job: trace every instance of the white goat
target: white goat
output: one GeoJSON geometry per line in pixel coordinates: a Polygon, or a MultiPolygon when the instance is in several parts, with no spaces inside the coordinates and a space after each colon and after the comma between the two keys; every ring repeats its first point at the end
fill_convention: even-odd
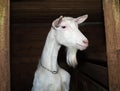
{"type": "Polygon", "coordinates": [[[78,24],[82,23],[83,22],[87,19],[88,15],[84,15],[77,18],[67,17],[60,17],[54,21],[53,21],[51,29],[47,37],[46,41],[41,58],[37,69],[35,73],[34,80],[33,84],[32,91],[69,91],[69,87],[70,77],[69,73],[63,69],[58,65],[57,60],[58,52],[62,44],[63,45],[67,47],[67,61],[68,65],[75,67],[77,64],[76,55],[77,49],[82,50],[86,49],[88,46],[88,41],[86,37],[80,32],[78,28],[78,24]]]}

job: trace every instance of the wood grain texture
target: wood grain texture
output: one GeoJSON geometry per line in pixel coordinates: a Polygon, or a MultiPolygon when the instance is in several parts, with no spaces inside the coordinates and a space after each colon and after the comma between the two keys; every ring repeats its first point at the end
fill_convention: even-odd
{"type": "MultiPolygon", "coordinates": [[[[82,62],[84,63],[80,63],[79,67],[79,71],[80,71],[88,76],[93,80],[105,87],[108,88],[108,76],[107,67],[101,66],[102,65],[97,65],[92,63],[86,62],[82,62]]],[[[85,61],[85,60],[84,59],[84,61],[85,61]]]]}
{"type": "MultiPolygon", "coordinates": [[[[90,78],[84,74],[83,74],[78,71],[79,75],[80,75],[78,80],[79,84],[78,82],[77,87],[80,87],[77,91],[110,91],[99,84],[94,81],[90,78]]],[[[75,91],[77,90],[73,90],[75,91]]]]}
{"type": "Polygon", "coordinates": [[[10,70],[9,55],[9,0],[0,0],[0,91],[10,91],[10,70]]]}
{"type": "Polygon", "coordinates": [[[110,91],[120,91],[120,61],[119,63],[120,59],[120,26],[119,28],[120,24],[120,1],[118,0],[103,0],[104,15],[105,21],[105,26],[106,36],[107,52],[108,69],[109,75],[109,87],[110,91]]]}
{"type": "Polygon", "coordinates": [[[68,1],[69,0],[61,0],[63,1],[57,0],[43,0],[41,1],[24,1],[18,2],[20,1],[12,2],[11,3],[11,13],[12,23],[20,23],[39,22],[37,23],[42,22],[49,23],[56,18],[57,18],[61,15],[66,16],[70,16],[77,17],[79,16],[87,13],[89,16],[90,17],[86,20],[89,21],[101,21],[103,17],[102,14],[102,4],[100,0],[90,0],[92,1],[87,0],[83,1],[85,0],[75,0],[77,1],[72,0],[68,1]]]}

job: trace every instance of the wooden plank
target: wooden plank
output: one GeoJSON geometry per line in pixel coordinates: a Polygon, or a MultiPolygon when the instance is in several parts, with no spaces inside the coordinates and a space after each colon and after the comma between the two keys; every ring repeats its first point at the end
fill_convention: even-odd
{"type": "MultiPolygon", "coordinates": [[[[32,64],[36,64],[37,62],[37,65],[40,58],[40,55],[38,56],[29,57],[31,56],[27,57],[29,56],[24,57],[26,56],[22,57],[15,57],[11,58],[12,62],[11,60],[11,66],[15,67],[13,66],[16,66],[14,64],[15,62],[18,63],[22,63],[27,65],[27,64],[31,63],[32,64]],[[16,61],[16,60],[17,60],[18,61],[16,61]]],[[[34,66],[37,67],[37,66],[38,65],[34,66]]],[[[31,67],[31,69],[32,69],[32,68],[31,67]]],[[[11,70],[12,72],[12,69],[11,70]]],[[[16,70],[17,70],[17,69],[16,68],[16,70]]],[[[26,69],[25,68],[25,70],[26,70],[26,69]]]]}
{"type": "Polygon", "coordinates": [[[105,88],[91,79],[85,75],[79,72],[79,77],[77,87],[78,87],[80,88],[76,91],[109,91],[107,90],[109,89],[105,88]]]}
{"type": "MultiPolygon", "coordinates": [[[[18,45],[15,45],[11,47],[11,57],[30,57],[31,58],[35,56],[37,57],[38,55],[40,58],[44,45],[44,43],[42,42],[37,43],[39,42],[37,41],[36,45],[35,42],[31,44],[32,43],[26,43],[18,45]]],[[[12,60],[11,59],[11,61],[12,61],[12,60]]],[[[17,60],[16,59],[16,61],[17,61],[17,60]]]]}
{"type": "Polygon", "coordinates": [[[84,63],[79,63],[79,69],[80,71],[88,76],[93,79],[97,82],[101,84],[105,87],[108,87],[108,76],[107,67],[105,67],[98,65],[86,62],[82,62],[84,63]]]}
{"type": "Polygon", "coordinates": [[[0,0],[0,91],[10,91],[10,69],[9,65],[10,67],[9,58],[9,0],[0,0]]]}
{"type": "Polygon", "coordinates": [[[109,81],[109,87],[110,91],[120,91],[120,61],[119,63],[120,59],[120,26],[119,28],[120,24],[120,1],[118,0],[103,0],[104,17],[105,21],[106,38],[107,48],[107,57],[108,65],[109,81]]]}
{"type": "MultiPolygon", "coordinates": [[[[51,1],[49,2],[54,1],[68,1],[66,0],[10,0],[14,2],[15,2],[28,1],[42,1],[40,2],[45,1],[51,1]]],[[[68,0],[71,1],[85,1],[86,2],[90,0],[68,0]]],[[[91,2],[101,2],[101,0],[91,0],[91,2]]]]}
{"type": "Polygon", "coordinates": [[[38,63],[36,62],[32,63],[30,62],[26,63],[20,62],[12,62],[11,67],[11,71],[12,69],[11,74],[11,91],[31,91],[32,83],[33,83],[34,73],[36,69],[38,63]]]}
{"type": "Polygon", "coordinates": [[[86,3],[86,1],[76,1],[77,2],[73,1],[68,1],[70,2],[66,1],[62,2],[64,1],[41,1],[43,2],[39,1],[36,2],[32,1],[31,2],[29,1],[26,2],[13,2],[11,3],[12,7],[10,7],[14,10],[21,10],[19,11],[24,10],[33,10],[31,11],[35,10],[39,10],[39,8],[42,12],[43,11],[48,9],[48,11],[53,10],[60,9],[58,10],[65,9],[63,10],[70,9],[75,9],[73,8],[78,9],[82,8],[85,9],[94,9],[94,10],[96,9],[94,8],[99,9],[101,10],[101,6],[102,5],[98,4],[102,2],[95,2],[87,1],[89,3],[86,3]],[[93,6],[92,7],[93,4],[97,4],[93,6]],[[66,6],[67,4],[67,8],[66,6]]]}
{"type": "Polygon", "coordinates": [[[27,22],[25,23],[34,22],[49,22],[58,17],[61,15],[68,16],[78,17],[79,16],[87,13],[88,15],[89,13],[89,19],[88,17],[87,21],[91,20],[89,21],[101,21],[103,17],[102,14],[102,7],[100,3],[102,2],[98,1],[86,1],[88,2],[81,0],[83,1],[68,1],[70,2],[66,1],[48,1],[44,0],[46,1],[39,1],[35,2],[33,1],[29,2],[31,1],[21,2],[11,2],[11,20],[12,18],[11,22],[14,23],[22,23],[27,22]]]}

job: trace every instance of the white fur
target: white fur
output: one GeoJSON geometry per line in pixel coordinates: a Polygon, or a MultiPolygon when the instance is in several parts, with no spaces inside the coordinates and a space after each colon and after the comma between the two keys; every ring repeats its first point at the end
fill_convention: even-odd
{"type": "Polygon", "coordinates": [[[78,24],[82,23],[83,22],[87,19],[88,16],[86,15],[76,18],[68,17],[62,17],[62,16],[54,21],[53,21],[51,29],[47,37],[46,41],[41,58],[39,62],[38,67],[35,73],[33,84],[32,91],[69,91],[70,76],[68,72],[63,69],[58,65],[57,60],[58,53],[61,46],[62,45],[66,46],[67,48],[67,61],[68,65],[75,67],[77,65],[77,61],[76,56],[77,49],[82,50],[86,49],[88,45],[88,41],[86,37],[80,32],[78,28],[78,24]],[[52,73],[55,72],[57,73],[52,73]]]}

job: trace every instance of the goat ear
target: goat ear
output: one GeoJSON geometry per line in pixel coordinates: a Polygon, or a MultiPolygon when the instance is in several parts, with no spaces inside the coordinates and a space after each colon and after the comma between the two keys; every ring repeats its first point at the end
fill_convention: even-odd
{"type": "Polygon", "coordinates": [[[63,16],[60,16],[58,19],[54,20],[52,26],[55,28],[57,28],[62,21],[63,16]]]}
{"type": "Polygon", "coordinates": [[[77,18],[75,18],[75,21],[79,24],[83,23],[88,17],[87,13],[86,15],[81,16],[77,18]]]}

